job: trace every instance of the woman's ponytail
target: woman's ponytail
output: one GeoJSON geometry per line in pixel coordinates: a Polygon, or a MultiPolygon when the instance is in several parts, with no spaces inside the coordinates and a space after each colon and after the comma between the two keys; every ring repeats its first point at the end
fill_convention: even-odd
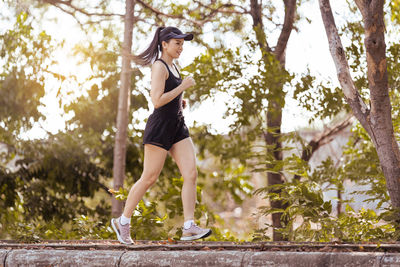
{"type": "Polygon", "coordinates": [[[166,27],[158,27],[156,31],[153,39],[148,48],[137,56],[133,55],[132,58],[135,63],[139,65],[146,66],[152,63],[153,63],[154,60],[158,58],[159,52],[160,50],[161,52],[160,40],[159,35],[160,37],[160,32],[166,27]]]}

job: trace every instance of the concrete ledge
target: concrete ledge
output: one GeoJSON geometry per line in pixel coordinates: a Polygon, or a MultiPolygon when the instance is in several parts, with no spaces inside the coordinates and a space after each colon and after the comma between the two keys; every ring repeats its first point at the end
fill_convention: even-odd
{"type": "Polygon", "coordinates": [[[255,252],[248,258],[248,262],[244,262],[244,266],[294,266],[298,267],[315,266],[336,266],[341,267],[345,266],[352,267],[360,266],[373,267],[381,266],[380,262],[385,253],[375,253],[353,252],[301,252],[255,252]]]}
{"type": "Polygon", "coordinates": [[[284,267],[289,266],[303,267],[320,266],[356,267],[361,266],[375,267],[382,266],[400,266],[400,254],[378,252],[374,253],[368,252],[277,252],[227,251],[113,251],[87,251],[65,250],[36,250],[18,249],[10,251],[0,251],[0,256],[3,260],[1,265],[8,267],[11,266],[83,266],[87,267],[94,266],[170,266],[178,267],[183,266],[203,266],[234,267],[247,266],[251,267],[266,266],[284,267]]]}
{"type": "Polygon", "coordinates": [[[7,255],[4,266],[66,266],[64,267],[73,266],[96,266],[100,267],[109,266],[119,266],[119,261],[124,252],[122,251],[90,251],[68,250],[29,250],[25,249],[19,250],[13,250],[7,255]]]}
{"type": "Polygon", "coordinates": [[[385,254],[383,258],[382,259],[380,267],[381,266],[400,266],[400,254],[395,253],[391,253],[389,254],[385,254]]]}
{"type": "Polygon", "coordinates": [[[8,252],[9,254],[10,250],[5,250],[1,249],[0,252],[0,266],[4,266],[5,265],[5,261],[7,254],[8,252]]]}
{"type": "Polygon", "coordinates": [[[247,252],[223,251],[145,251],[141,252],[135,251],[129,251],[123,255],[121,262],[121,266],[155,266],[172,266],[176,267],[185,266],[210,266],[227,267],[242,266],[243,255],[247,252]]]}
{"type": "Polygon", "coordinates": [[[133,252],[128,252],[122,257],[121,266],[214,266],[225,266],[234,267],[247,266],[251,267],[262,266],[294,266],[298,267],[319,266],[355,266],[366,266],[370,267],[381,266],[380,263],[384,253],[334,253],[312,252],[214,252],[216,251],[209,252],[189,251],[188,253],[176,252],[145,252],[141,253],[133,252]]]}

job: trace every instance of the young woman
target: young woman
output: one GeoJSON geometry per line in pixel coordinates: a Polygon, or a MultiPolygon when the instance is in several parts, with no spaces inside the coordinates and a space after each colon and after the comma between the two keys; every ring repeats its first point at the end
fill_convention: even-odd
{"type": "Polygon", "coordinates": [[[144,66],[152,63],[151,88],[150,94],[154,109],[147,122],[144,133],[144,167],[142,175],[129,192],[123,214],[118,218],[112,218],[111,224],[120,242],[126,244],[133,243],[130,234],[130,219],[138,203],[149,188],[156,182],[163,167],[168,151],[176,163],[184,179],[182,191],[182,197],[184,216],[184,222],[181,240],[193,240],[207,237],[211,234],[211,230],[201,228],[194,223],[194,213],[196,198],[196,186],[197,174],[194,147],[182,114],[183,103],[182,98],[182,92],[196,84],[192,77],[187,77],[182,80],[180,74],[172,60],[179,58],[183,48],[184,40],[193,40],[193,34],[184,34],[178,29],[174,27],[159,27],[150,45],[144,52],[137,56],[133,56],[133,60],[138,64],[144,66]],[[158,58],[160,50],[162,56],[158,58]]]}

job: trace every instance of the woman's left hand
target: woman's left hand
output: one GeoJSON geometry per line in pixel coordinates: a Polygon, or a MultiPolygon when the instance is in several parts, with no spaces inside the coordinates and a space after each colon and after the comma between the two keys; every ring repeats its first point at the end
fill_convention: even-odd
{"type": "Polygon", "coordinates": [[[184,98],[182,101],[182,108],[185,109],[187,105],[186,101],[184,98]]]}

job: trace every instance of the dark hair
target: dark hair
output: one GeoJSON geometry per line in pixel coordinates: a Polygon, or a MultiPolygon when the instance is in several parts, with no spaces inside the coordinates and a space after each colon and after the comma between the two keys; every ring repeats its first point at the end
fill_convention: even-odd
{"type": "Polygon", "coordinates": [[[179,39],[181,38],[187,40],[193,40],[193,34],[183,34],[178,28],[174,27],[158,27],[156,31],[153,39],[148,48],[138,55],[132,55],[132,58],[135,63],[139,65],[146,66],[152,63],[158,58],[159,54],[162,50],[162,46],[161,45],[162,41],[170,42],[169,40],[174,38],[179,39]]]}

